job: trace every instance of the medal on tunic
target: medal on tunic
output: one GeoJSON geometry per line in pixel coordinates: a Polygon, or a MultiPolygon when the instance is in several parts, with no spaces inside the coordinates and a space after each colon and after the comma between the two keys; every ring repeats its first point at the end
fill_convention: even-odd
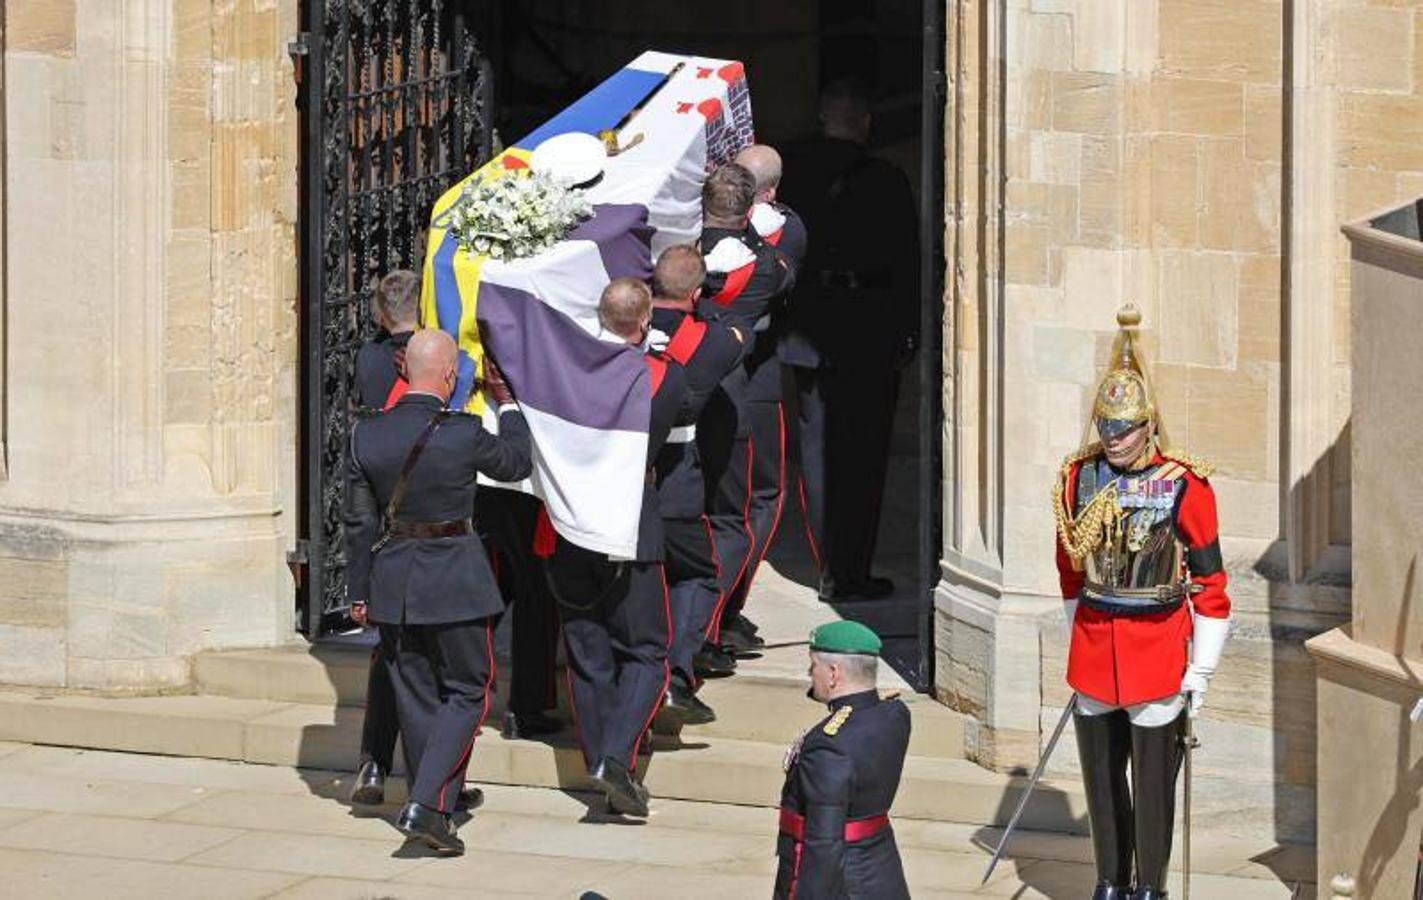
{"type": "Polygon", "coordinates": [[[803,742],[808,731],[808,729],[801,731],[797,738],[789,744],[783,757],[783,772],[788,773],[790,769],[796,762],[800,754],[803,742]]]}

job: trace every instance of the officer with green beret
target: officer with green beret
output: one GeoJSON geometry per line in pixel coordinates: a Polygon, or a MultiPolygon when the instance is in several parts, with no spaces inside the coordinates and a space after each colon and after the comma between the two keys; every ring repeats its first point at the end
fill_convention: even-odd
{"type": "Polygon", "coordinates": [[[888,814],[898,788],[910,734],[910,712],[894,694],[881,698],[875,686],[881,641],[872,630],[856,622],[839,621],[819,626],[810,633],[810,697],[827,704],[830,713],[791,744],[786,756],[777,848],[779,864],[774,897],[822,900],[829,898],[909,898],[909,894],[888,814]]]}

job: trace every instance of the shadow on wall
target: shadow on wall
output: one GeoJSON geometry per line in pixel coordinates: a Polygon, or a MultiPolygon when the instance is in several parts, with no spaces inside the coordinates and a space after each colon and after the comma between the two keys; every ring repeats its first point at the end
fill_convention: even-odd
{"type": "MultiPolygon", "coordinates": [[[[1373,896],[1384,866],[1395,858],[1405,830],[1397,827],[1397,823],[1407,820],[1407,815],[1418,807],[1423,793],[1423,759],[1409,765],[1410,746],[1401,740],[1394,749],[1393,765],[1395,781],[1392,797],[1369,837],[1357,881],[1360,896],[1373,896]]],[[[1405,655],[1404,637],[1414,601],[1418,559],[1416,555],[1410,559],[1395,629],[1394,656],[1402,662],[1405,655]]],[[[1411,729],[1409,705],[1401,704],[1399,708],[1399,734],[1408,734],[1411,729]]],[[[1415,694],[1423,692],[1423,684],[1410,675],[1409,686],[1415,694]]],[[[1411,671],[1405,665],[1403,671],[1411,671]]]]}
{"type": "MultiPolygon", "coordinates": [[[[1307,639],[1348,622],[1350,581],[1347,544],[1329,545],[1327,532],[1315,543],[1322,548],[1317,560],[1300,581],[1291,580],[1285,544],[1277,541],[1254,565],[1254,571],[1269,582],[1268,626],[1271,658],[1270,722],[1274,741],[1274,838],[1281,843],[1313,843],[1315,839],[1317,764],[1316,730],[1317,702],[1314,663],[1303,646],[1307,639]]],[[[1289,502],[1294,509],[1305,510],[1310,500],[1336,493],[1335,467],[1348,464],[1351,443],[1350,426],[1346,423],[1329,448],[1291,489],[1289,502]]],[[[1337,513],[1345,504],[1335,501],[1329,505],[1337,513]]]]}

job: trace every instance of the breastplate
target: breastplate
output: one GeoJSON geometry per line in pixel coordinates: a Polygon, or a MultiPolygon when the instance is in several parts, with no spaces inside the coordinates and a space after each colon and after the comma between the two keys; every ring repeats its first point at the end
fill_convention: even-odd
{"type": "Polygon", "coordinates": [[[1153,476],[1162,468],[1158,465],[1129,475],[1120,475],[1113,471],[1101,457],[1092,463],[1084,463],[1080,470],[1075,496],[1077,513],[1100,491],[1116,483],[1117,503],[1122,513],[1119,528],[1094,552],[1085,558],[1085,578],[1091,588],[1104,593],[1120,591],[1145,591],[1182,585],[1184,581],[1184,546],[1177,537],[1174,525],[1176,505],[1184,488],[1184,479],[1158,479],[1153,476]]]}

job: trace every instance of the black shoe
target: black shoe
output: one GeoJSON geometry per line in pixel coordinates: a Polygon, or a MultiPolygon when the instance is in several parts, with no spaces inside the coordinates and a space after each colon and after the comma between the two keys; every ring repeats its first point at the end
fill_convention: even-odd
{"type": "Polygon", "coordinates": [[[702,701],[688,688],[673,682],[664,695],[664,708],[678,717],[684,725],[698,725],[711,723],[717,718],[713,709],[702,701]]]}
{"type": "Polygon", "coordinates": [[[720,650],[730,655],[761,653],[765,646],[765,641],[755,636],[748,636],[743,632],[727,627],[723,627],[720,632],[720,650]]]}
{"type": "Polygon", "coordinates": [[[373,759],[365,759],[356,773],[349,800],[354,805],[378,806],[384,803],[385,791],[386,773],[373,759]]]}
{"type": "Polygon", "coordinates": [[[1091,900],[1132,900],[1133,894],[1130,888],[1117,886],[1108,882],[1104,881],[1098,883],[1091,900]]]}
{"type": "Polygon", "coordinates": [[[745,638],[754,648],[764,648],[766,641],[759,636],[759,627],[743,615],[739,613],[727,621],[723,622],[721,628],[723,635],[730,630],[745,638]]]}
{"type": "Polygon", "coordinates": [[[1149,887],[1139,887],[1130,897],[1134,900],[1165,900],[1169,895],[1163,890],[1147,886],[1149,887]]]}
{"type": "Polygon", "coordinates": [[[478,788],[463,788],[458,794],[454,808],[458,812],[471,812],[479,808],[483,805],[485,798],[483,791],[478,788]]]}
{"type": "Polygon", "coordinates": [[[593,783],[604,791],[610,808],[614,813],[639,817],[647,817],[649,813],[648,803],[650,795],[646,788],[635,780],[623,765],[609,758],[605,758],[598,761],[588,775],[593,783]]]}
{"type": "Polygon", "coordinates": [[[737,664],[735,656],[708,642],[703,644],[701,648],[693,657],[693,663],[694,673],[700,678],[729,676],[735,672],[737,664]]]}
{"type": "Polygon", "coordinates": [[[442,854],[449,855],[463,855],[465,848],[463,841],[457,837],[449,816],[411,801],[403,807],[396,821],[396,827],[409,838],[422,840],[426,845],[442,854]]]}
{"type": "Polygon", "coordinates": [[[503,719],[501,735],[506,739],[527,739],[554,734],[562,730],[562,723],[557,719],[542,712],[522,712],[507,711],[503,719]]]}

